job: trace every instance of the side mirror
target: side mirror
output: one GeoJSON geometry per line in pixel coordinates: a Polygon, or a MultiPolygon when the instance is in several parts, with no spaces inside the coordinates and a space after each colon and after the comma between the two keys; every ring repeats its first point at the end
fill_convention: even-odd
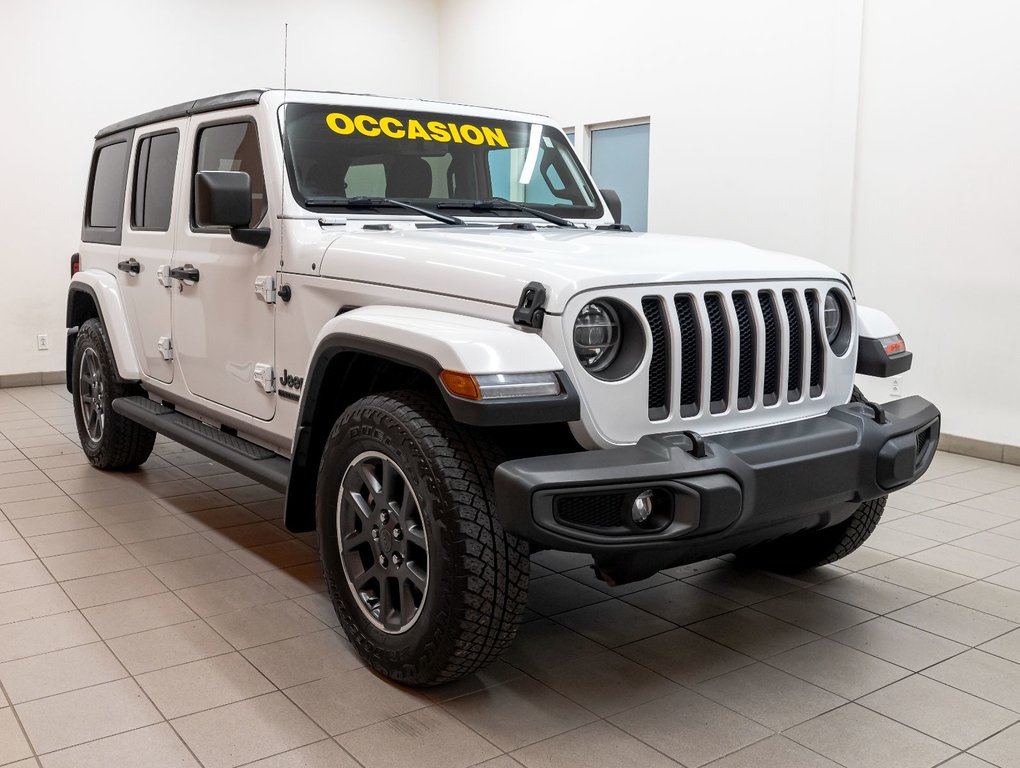
{"type": "Polygon", "coordinates": [[[622,205],[621,200],[617,192],[611,189],[599,189],[600,192],[605,201],[614,220],[617,224],[621,223],[622,215],[622,205]]]}
{"type": "Polygon", "coordinates": [[[194,183],[195,223],[200,227],[228,227],[235,241],[263,248],[268,242],[271,231],[267,228],[249,228],[252,215],[251,197],[252,193],[250,176],[247,172],[233,171],[203,171],[196,174],[194,183]]]}
{"type": "Polygon", "coordinates": [[[203,171],[195,175],[195,214],[196,224],[200,227],[223,226],[232,228],[248,226],[251,218],[251,181],[248,173],[233,171],[203,171]]]}

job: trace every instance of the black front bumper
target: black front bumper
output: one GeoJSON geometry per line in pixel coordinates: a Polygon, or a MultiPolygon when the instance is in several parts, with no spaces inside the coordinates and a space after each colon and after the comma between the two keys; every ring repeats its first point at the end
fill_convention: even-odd
{"type": "Polygon", "coordinates": [[[505,529],[542,547],[590,553],[608,558],[640,553],[651,561],[689,562],[730,552],[796,531],[830,526],[848,517],[860,502],[879,497],[914,482],[929,467],[938,443],[940,415],[934,405],[916,395],[882,405],[850,403],[811,419],[703,438],[691,432],[648,435],[633,446],[515,460],[502,463],[495,472],[496,507],[505,529]],[[630,512],[636,496],[651,490],[654,513],[642,526],[635,523],[630,512]]]}

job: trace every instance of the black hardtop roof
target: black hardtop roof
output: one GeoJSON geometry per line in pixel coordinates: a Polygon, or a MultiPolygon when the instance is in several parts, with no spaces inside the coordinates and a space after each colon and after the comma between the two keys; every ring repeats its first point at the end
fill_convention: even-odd
{"type": "Polygon", "coordinates": [[[99,139],[127,130],[166,120],[234,107],[256,104],[268,89],[263,88],[239,91],[207,97],[147,112],[112,124],[102,129],[95,135],[99,139]]]}
{"type": "MultiPolygon", "coordinates": [[[[108,125],[96,134],[96,139],[101,139],[123,131],[167,120],[229,108],[257,104],[265,92],[275,89],[257,88],[211,96],[151,111],[108,125]]],[[[309,91],[305,89],[290,89],[290,92],[334,93],[338,95],[359,96],[368,96],[372,94],[359,94],[334,91],[309,91]]],[[[426,103],[449,104],[454,105],[454,102],[439,102],[432,100],[418,99],[426,103]]],[[[516,112],[516,110],[508,110],[496,108],[485,108],[505,112],[516,112]]],[[[470,106],[460,104],[456,106],[470,106]]]]}

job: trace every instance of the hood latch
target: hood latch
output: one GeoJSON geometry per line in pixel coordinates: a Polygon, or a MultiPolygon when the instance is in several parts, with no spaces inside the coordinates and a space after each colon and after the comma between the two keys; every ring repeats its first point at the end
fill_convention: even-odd
{"type": "Polygon", "coordinates": [[[547,292],[545,286],[537,282],[531,282],[526,285],[521,294],[518,305],[513,314],[513,320],[515,324],[536,329],[542,329],[545,312],[545,305],[547,298],[547,292]]]}

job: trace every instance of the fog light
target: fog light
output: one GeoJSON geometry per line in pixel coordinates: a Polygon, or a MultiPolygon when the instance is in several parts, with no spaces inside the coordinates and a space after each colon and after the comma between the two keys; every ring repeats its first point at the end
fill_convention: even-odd
{"type": "Polygon", "coordinates": [[[650,519],[653,513],[653,490],[645,490],[636,496],[632,504],[631,513],[632,519],[635,524],[641,525],[650,519]]]}

